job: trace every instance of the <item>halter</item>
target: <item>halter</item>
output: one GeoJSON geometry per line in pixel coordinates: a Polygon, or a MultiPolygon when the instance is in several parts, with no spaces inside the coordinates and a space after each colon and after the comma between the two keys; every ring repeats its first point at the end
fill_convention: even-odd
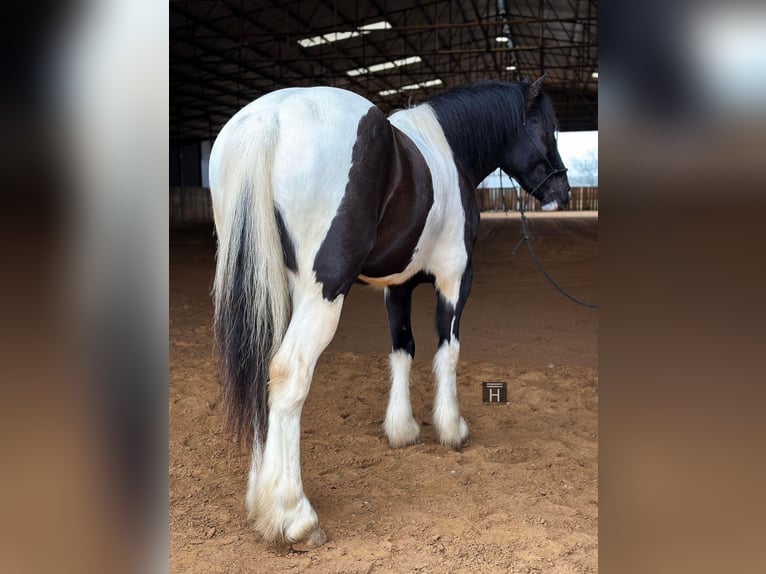
{"type": "Polygon", "coordinates": [[[567,168],[556,168],[552,165],[543,151],[534,139],[528,129],[526,122],[523,125],[525,132],[539,154],[544,160],[550,169],[551,171],[530,191],[528,193],[534,196],[535,192],[550,178],[563,173],[567,173],[567,168]]]}

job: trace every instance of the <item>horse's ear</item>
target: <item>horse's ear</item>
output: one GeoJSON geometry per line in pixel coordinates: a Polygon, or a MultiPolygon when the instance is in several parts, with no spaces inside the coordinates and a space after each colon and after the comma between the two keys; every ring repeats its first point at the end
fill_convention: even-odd
{"type": "Polygon", "coordinates": [[[527,110],[531,109],[534,104],[536,100],[539,96],[541,91],[543,82],[545,78],[545,73],[537,79],[530,87],[527,96],[527,110]]]}

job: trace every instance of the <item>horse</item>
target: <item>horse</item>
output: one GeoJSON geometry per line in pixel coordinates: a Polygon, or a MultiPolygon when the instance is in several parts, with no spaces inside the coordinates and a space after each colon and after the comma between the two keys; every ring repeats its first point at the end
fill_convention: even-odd
{"type": "Polygon", "coordinates": [[[352,92],[332,87],[287,88],[268,93],[242,108],[222,128],[210,152],[209,177],[218,247],[213,289],[215,338],[219,354],[226,428],[250,445],[251,457],[245,501],[248,518],[263,541],[282,540],[302,550],[321,546],[327,539],[303,490],[300,463],[300,417],[318,359],[335,334],[345,297],[356,281],[383,288],[391,335],[390,394],[382,429],[391,447],[404,447],[419,441],[420,428],[413,416],[409,393],[409,375],[415,347],[410,321],[412,291],[419,283],[432,283],[437,295],[436,324],[439,344],[432,363],[436,384],[432,421],[440,443],[459,450],[470,434],[458,407],[456,384],[460,320],[472,283],[471,255],[480,219],[474,191],[478,183],[499,167],[514,178],[549,211],[567,204],[570,188],[556,142],[557,123],[550,98],[541,90],[543,77],[533,82],[486,81],[449,89],[421,104],[386,115],[370,101],[352,92]]]}

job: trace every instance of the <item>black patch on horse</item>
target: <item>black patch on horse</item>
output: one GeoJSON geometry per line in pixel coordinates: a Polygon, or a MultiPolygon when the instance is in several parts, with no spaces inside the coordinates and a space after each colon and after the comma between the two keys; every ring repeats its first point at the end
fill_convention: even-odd
{"type": "Polygon", "coordinates": [[[379,219],[375,244],[366,259],[362,268],[362,274],[371,277],[382,277],[403,271],[409,263],[425,225],[427,217],[433,203],[433,191],[431,174],[423,156],[409,137],[398,129],[393,127],[395,151],[390,173],[387,199],[379,219]]]}
{"type": "Polygon", "coordinates": [[[389,286],[386,290],[385,302],[387,310],[392,343],[392,351],[405,350],[413,359],[415,354],[415,343],[411,325],[411,310],[412,294],[415,287],[422,283],[434,283],[433,275],[423,272],[419,272],[403,284],[389,286]]]}
{"type": "Polygon", "coordinates": [[[275,208],[275,212],[283,255],[284,263],[287,268],[293,272],[297,272],[297,261],[294,246],[285,225],[281,214],[279,210],[275,208]]]}
{"type": "Polygon", "coordinates": [[[269,348],[273,337],[273,327],[270,315],[263,316],[263,325],[257,326],[249,320],[249,287],[253,281],[251,257],[259,257],[259,253],[248,253],[247,226],[252,224],[250,200],[253,191],[249,188],[242,193],[243,199],[237,207],[242,210],[241,229],[231,229],[240,236],[236,252],[229,255],[236,258],[233,276],[227,280],[226,288],[228,292],[223,304],[216,307],[214,324],[216,344],[219,350],[220,366],[223,389],[224,420],[227,431],[237,436],[239,442],[247,442],[252,439],[252,424],[257,424],[260,435],[264,440],[267,432],[268,412],[268,357],[252,347],[251,342],[255,329],[262,348],[269,348]]]}
{"type": "Polygon", "coordinates": [[[339,294],[346,294],[359,275],[382,276],[402,271],[410,259],[433,201],[433,192],[430,173],[423,157],[409,138],[391,126],[384,114],[373,106],[359,121],[356,140],[352,152],[352,164],[343,199],[316,256],[313,267],[318,281],[322,284],[323,297],[332,302],[339,294]]]}

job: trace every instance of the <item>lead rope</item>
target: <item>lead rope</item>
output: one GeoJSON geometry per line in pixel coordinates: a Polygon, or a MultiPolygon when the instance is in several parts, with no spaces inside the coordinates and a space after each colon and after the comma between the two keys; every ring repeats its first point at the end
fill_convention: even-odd
{"type": "MultiPolygon", "coordinates": [[[[522,238],[517,244],[513,250],[512,255],[515,256],[522,243],[526,243],[527,248],[537,266],[549,282],[563,295],[573,302],[584,307],[592,309],[598,309],[598,305],[587,303],[580,300],[572,296],[557,284],[546,271],[541,263],[532,246],[530,240],[527,230],[525,213],[523,201],[519,201],[519,211],[521,216],[522,238]]],[[[517,196],[520,196],[520,189],[517,188],[517,196]]]]}

